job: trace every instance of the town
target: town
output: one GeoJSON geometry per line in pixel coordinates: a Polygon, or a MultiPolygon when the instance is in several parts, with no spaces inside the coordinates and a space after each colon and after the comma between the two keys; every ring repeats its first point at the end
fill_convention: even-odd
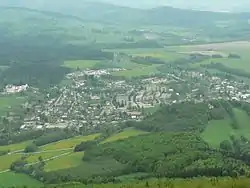
{"type": "Polygon", "coordinates": [[[140,121],[147,115],[151,113],[161,105],[166,104],[180,103],[186,101],[194,101],[196,104],[205,100],[218,99],[239,100],[250,101],[250,90],[248,85],[242,82],[220,78],[220,77],[208,75],[204,73],[192,71],[183,71],[173,74],[167,74],[159,76],[149,76],[130,80],[126,79],[117,78],[111,74],[114,71],[121,71],[121,69],[103,69],[98,70],[90,70],[78,71],[68,74],[65,79],[69,84],[62,86],[56,86],[52,89],[57,93],[56,97],[47,92],[47,101],[31,107],[34,109],[27,115],[21,128],[23,130],[31,129],[60,128],[73,127],[77,129],[83,127],[87,129],[92,129],[109,124],[117,125],[118,123],[130,120],[140,121]]]}

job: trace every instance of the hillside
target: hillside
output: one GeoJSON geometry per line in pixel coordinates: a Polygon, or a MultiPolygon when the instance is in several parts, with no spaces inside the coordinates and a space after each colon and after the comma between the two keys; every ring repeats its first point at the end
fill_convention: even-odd
{"type": "MultiPolygon", "coordinates": [[[[138,24],[151,24],[149,25],[168,24],[174,26],[196,27],[200,25],[204,26],[205,22],[208,25],[213,24],[217,21],[230,21],[234,20],[241,21],[246,21],[250,16],[249,14],[233,13],[220,13],[205,11],[200,11],[190,10],[168,7],[162,7],[150,9],[139,9],[103,3],[99,3],[85,2],[81,4],[76,2],[72,2],[66,5],[60,9],[59,7],[55,6],[57,2],[53,2],[53,4],[49,6],[49,4],[36,8],[37,10],[46,11],[51,11],[61,13],[67,15],[76,16],[86,21],[99,21],[109,23],[138,24]],[[98,14],[95,13],[98,12],[98,14]]],[[[10,6],[30,8],[33,8],[37,6],[21,4],[7,4],[10,6]]]]}

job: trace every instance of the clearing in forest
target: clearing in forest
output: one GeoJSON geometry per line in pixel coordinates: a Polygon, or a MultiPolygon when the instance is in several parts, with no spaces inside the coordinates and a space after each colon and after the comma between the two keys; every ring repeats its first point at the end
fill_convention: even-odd
{"type": "Polygon", "coordinates": [[[219,147],[221,142],[225,140],[230,140],[230,136],[234,135],[235,136],[239,138],[240,136],[244,136],[249,139],[250,139],[250,127],[248,122],[250,122],[250,118],[245,111],[240,110],[238,109],[234,109],[234,113],[236,117],[237,122],[239,126],[239,128],[238,129],[234,129],[231,125],[232,122],[230,118],[229,118],[222,120],[213,120],[209,122],[206,128],[201,135],[203,139],[211,145],[215,147],[219,147]]]}
{"type": "Polygon", "coordinates": [[[130,129],[125,129],[125,130],[121,132],[111,136],[105,140],[100,144],[102,144],[110,142],[115,142],[113,141],[121,140],[134,136],[143,135],[141,134],[145,134],[148,133],[140,130],[132,129],[128,128],[130,129]]]}
{"type": "Polygon", "coordinates": [[[72,138],[64,140],[62,140],[58,142],[49,144],[43,147],[40,148],[45,151],[46,150],[56,150],[61,149],[74,148],[74,147],[82,142],[94,140],[100,136],[100,134],[91,134],[93,135],[83,136],[79,136],[72,138]]]}
{"type": "Polygon", "coordinates": [[[65,61],[63,65],[63,66],[74,69],[78,69],[76,68],[83,69],[92,68],[100,61],[92,60],[68,60],[70,61],[65,61]]]}

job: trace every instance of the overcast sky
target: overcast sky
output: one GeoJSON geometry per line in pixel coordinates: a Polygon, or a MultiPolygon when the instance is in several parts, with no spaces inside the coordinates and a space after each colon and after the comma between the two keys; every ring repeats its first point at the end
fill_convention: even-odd
{"type": "Polygon", "coordinates": [[[225,8],[226,9],[243,8],[250,9],[250,0],[101,0],[107,2],[119,4],[134,6],[139,7],[143,6],[144,7],[150,7],[157,6],[166,5],[183,8],[210,9],[216,10],[225,8]]]}
{"type": "Polygon", "coordinates": [[[170,6],[181,8],[209,10],[217,11],[224,10],[250,10],[250,0],[0,0],[0,5],[15,6],[15,5],[28,7],[30,6],[40,8],[38,7],[45,6],[45,7],[52,6],[62,7],[69,6],[77,6],[80,4],[82,4],[87,1],[93,2],[94,1],[100,1],[115,4],[128,6],[140,8],[151,8],[153,7],[165,5],[170,6]]]}

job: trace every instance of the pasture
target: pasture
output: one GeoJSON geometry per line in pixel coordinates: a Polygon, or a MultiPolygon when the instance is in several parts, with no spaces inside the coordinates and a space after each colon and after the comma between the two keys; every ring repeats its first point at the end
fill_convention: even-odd
{"type": "Polygon", "coordinates": [[[65,61],[63,65],[65,67],[67,67],[73,69],[79,69],[77,68],[82,69],[93,68],[96,64],[100,62],[101,61],[89,60],[72,60],[68,61],[65,61]]]}
{"type": "Polygon", "coordinates": [[[175,51],[178,53],[186,53],[184,54],[198,53],[206,55],[220,54],[223,58],[212,58],[193,65],[196,67],[202,64],[209,64],[212,62],[216,63],[220,63],[230,68],[242,70],[249,72],[250,72],[250,56],[249,52],[250,46],[250,42],[246,41],[238,41],[240,42],[235,42],[215,43],[211,44],[195,45],[190,45],[174,47],[170,47],[167,49],[175,51]],[[241,58],[239,59],[234,59],[228,58],[229,53],[238,54],[241,58]]]}
{"type": "Polygon", "coordinates": [[[27,187],[38,188],[43,186],[44,185],[40,182],[34,179],[33,179],[27,175],[23,174],[19,174],[11,172],[8,172],[0,174],[0,188],[3,184],[5,188],[8,187],[27,187]]]}
{"type": "Polygon", "coordinates": [[[18,153],[14,154],[9,154],[1,156],[0,157],[0,162],[1,160],[0,167],[0,171],[3,171],[9,169],[12,163],[22,158],[26,160],[29,163],[34,163],[39,161],[38,157],[39,159],[40,155],[43,159],[44,160],[50,159],[52,158],[68,152],[71,152],[69,151],[56,151],[54,152],[37,153],[33,154],[22,154],[18,153]]]}
{"type": "Polygon", "coordinates": [[[13,108],[22,104],[25,100],[25,98],[16,96],[14,95],[10,95],[8,96],[0,96],[0,114],[4,114],[9,111],[13,108]]]}
{"type": "Polygon", "coordinates": [[[68,155],[63,156],[55,160],[53,160],[46,162],[45,169],[45,171],[54,171],[64,169],[75,167],[81,164],[82,162],[82,157],[84,156],[84,152],[79,152],[77,153],[72,153],[68,155]]]}
{"type": "Polygon", "coordinates": [[[24,150],[25,147],[32,143],[32,141],[27,141],[23,142],[15,144],[8,145],[4,146],[0,146],[0,151],[8,151],[12,152],[15,151],[24,150]]]}
{"type": "Polygon", "coordinates": [[[121,132],[111,136],[102,142],[100,143],[102,144],[110,142],[114,142],[115,141],[124,139],[134,136],[143,135],[141,134],[146,134],[147,132],[142,131],[130,128],[129,129],[125,129],[125,130],[121,132]]]}
{"type": "Polygon", "coordinates": [[[230,136],[233,135],[239,138],[239,137],[243,135],[249,139],[250,139],[250,128],[249,124],[250,118],[247,114],[247,113],[243,111],[238,109],[234,109],[234,113],[236,117],[237,122],[239,126],[239,129],[233,129],[231,125],[231,119],[228,118],[223,120],[214,120],[209,122],[206,128],[201,135],[202,138],[211,145],[215,147],[219,147],[220,143],[225,140],[230,140],[230,136]]]}
{"type": "Polygon", "coordinates": [[[49,150],[56,150],[61,149],[74,148],[74,147],[82,142],[94,140],[101,135],[99,134],[91,134],[93,135],[84,136],[80,136],[72,138],[65,140],[64,140],[54,143],[49,144],[40,148],[40,149],[44,151],[49,150]]]}

